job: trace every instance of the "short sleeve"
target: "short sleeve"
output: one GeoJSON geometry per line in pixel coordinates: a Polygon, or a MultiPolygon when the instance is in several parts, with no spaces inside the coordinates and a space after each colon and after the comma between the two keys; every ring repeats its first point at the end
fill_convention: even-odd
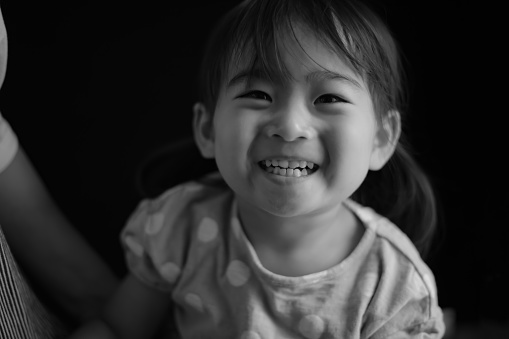
{"type": "Polygon", "coordinates": [[[0,114],[0,173],[10,164],[16,153],[18,149],[18,141],[16,136],[8,123],[0,114]]]}
{"type": "Polygon", "coordinates": [[[413,276],[413,282],[402,288],[403,293],[395,296],[395,298],[400,300],[399,306],[375,333],[368,338],[373,339],[394,339],[399,338],[412,339],[438,339],[442,338],[445,332],[445,326],[442,311],[437,302],[436,287],[431,271],[422,276],[416,272],[413,276]]]}
{"type": "Polygon", "coordinates": [[[414,315],[419,318],[416,314],[422,307],[423,300],[411,300],[408,304],[403,307],[400,312],[393,317],[385,326],[372,336],[369,339],[395,339],[399,338],[412,339],[438,339],[442,338],[445,332],[445,328],[442,311],[437,305],[434,305],[431,311],[431,316],[422,321],[418,321],[412,322],[408,320],[414,315]]]}
{"type": "Polygon", "coordinates": [[[188,239],[186,235],[185,200],[186,191],[184,187],[177,187],[155,199],[142,201],[129,218],[121,234],[121,242],[124,249],[127,267],[133,275],[149,286],[167,292],[171,291],[179,280],[185,260],[185,250],[188,239]]]}

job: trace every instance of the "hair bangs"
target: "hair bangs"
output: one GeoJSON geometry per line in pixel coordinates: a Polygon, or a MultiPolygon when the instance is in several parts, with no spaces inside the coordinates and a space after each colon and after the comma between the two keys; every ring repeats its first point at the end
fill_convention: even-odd
{"type": "Polygon", "coordinates": [[[227,48],[228,52],[225,58],[222,67],[223,74],[231,77],[231,73],[241,71],[247,73],[248,77],[257,75],[276,83],[284,83],[292,79],[291,75],[282,58],[282,50],[285,46],[285,40],[292,35],[291,19],[294,15],[290,4],[283,1],[262,1],[254,3],[247,0],[244,12],[232,26],[234,33],[230,44],[227,48]]]}
{"type": "Polygon", "coordinates": [[[355,72],[365,80],[371,95],[378,117],[393,109],[400,111],[403,105],[403,99],[402,70],[397,53],[397,46],[386,26],[371,9],[361,3],[352,4],[348,1],[325,1],[329,4],[318,22],[316,14],[313,20],[308,20],[308,24],[314,24],[313,29],[322,43],[333,51],[350,65],[355,72]]]}
{"type": "Polygon", "coordinates": [[[292,79],[291,75],[283,61],[281,55],[284,49],[286,53],[291,50],[290,45],[294,41],[308,57],[313,62],[322,67],[312,59],[301,44],[295,33],[295,26],[299,25],[308,29],[322,44],[349,64],[357,74],[363,77],[367,72],[368,66],[364,60],[364,56],[362,52],[366,48],[359,48],[356,43],[359,34],[353,24],[355,20],[350,19],[350,12],[343,9],[332,8],[331,1],[326,0],[319,2],[302,0],[284,1],[273,1],[268,0],[255,2],[246,1],[246,10],[238,21],[238,25],[234,29],[236,33],[230,48],[229,57],[225,58],[224,72],[232,65],[242,65],[250,70],[255,70],[269,80],[281,83],[292,79]],[[337,13],[342,13],[341,19],[337,13]]]}
{"type": "Polygon", "coordinates": [[[347,63],[367,84],[379,117],[392,108],[401,111],[404,94],[401,81],[402,71],[394,42],[387,28],[369,8],[359,3],[325,0],[314,1],[304,0],[266,0],[254,1],[246,0],[226,15],[216,27],[215,32],[209,41],[202,69],[204,76],[199,83],[202,87],[203,102],[213,111],[221,86],[228,82],[236,73],[242,72],[247,75],[248,81],[253,74],[276,83],[285,83],[293,78],[282,58],[283,53],[289,51],[289,45],[294,41],[313,62],[295,35],[294,28],[297,24],[307,29],[326,47],[347,63]]]}

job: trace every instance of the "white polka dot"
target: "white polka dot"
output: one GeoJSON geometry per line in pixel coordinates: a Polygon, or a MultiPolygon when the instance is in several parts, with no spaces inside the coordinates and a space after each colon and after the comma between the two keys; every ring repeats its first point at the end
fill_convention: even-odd
{"type": "Polygon", "coordinates": [[[325,324],[323,320],[319,317],[315,315],[308,315],[302,319],[299,323],[299,330],[303,336],[309,339],[318,339],[323,333],[325,329],[325,324]]]}
{"type": "Polygon", "coordinates": [[[190,293],[186,295],[185,298],[186,303],[196,309],[197,311],[202,312],[203,310],[203,304],[201,299],[198,295],[191,293],[190,293]]]}
{"type": "Polygon", "coordinates": [[[242,339],[261,339],[260,335],[255,332],[251,331],[246,331],[242,333],[241,338],[242,339]]]}
{"type": "Polygon", "coordinates": [[[218,231],[218,226],[217,222],[210,218],[206,217],[204,218],[203,218],[199,226],[197,235],[199,240],[203,242],[208,242],[213,240],[217,237],[218,231]]]}
{"type": "Polygon", "coordinates": [[[162,228],[164,223],[164,214],[162,213],[154,213],[150,218],[147,224],[145,229],[146,233],[150,235],[154,235],[158,233],[162,228]]]}
{"type": "Polygon", "coordinates": [[[125,239],[125,243],[127,246],[136,256],[141,257],[142,257],[144,250],[141,244],[132,236],[126,236],[125,239]]]}
{"type": "Polygon", "coordinates": [[[250,276],[250,271],[248,267],[242,262],[237,260],[233,260],[229,265],[227,269],[226,275],[231,285],[238,287],[243,285],[249,280],[250,276]]]}
{"type": "Polygon", "coordinates": [[[237,218],[233,218],[231,222],[231,226],[234,234],[236,238],[240,240],[241,238],[241,226],[239,221],[237,218]]]}
{"type": "Polygon", "coordinates": [[[160,266],[159,270],[161,275],[170,283],[174,283],[180,274],[181,271],[179,267],[175,264],[171,262],[168,262],[160,266]]]}

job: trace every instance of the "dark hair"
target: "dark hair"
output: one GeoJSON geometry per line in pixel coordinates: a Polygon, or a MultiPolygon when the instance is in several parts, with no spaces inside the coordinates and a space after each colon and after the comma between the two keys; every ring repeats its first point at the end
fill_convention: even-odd
{"type": "MultiPolygon", "coordinates": [[[[391,110],[398,110],[404,122],[406,98],[404,88],[404,73],[397,44],[388,28],[371,8],[358,1],[342,0],[246,0],[227,13],[217,25],[210,37],[204,53],[200,77],[200,99],[208,110],[213,113],[220,90],[225,82],[232,65],[237,65],[240,60],[248,60],[250,67],[260,69],[268,79],[278,81],[290,76],[281,58],[277,37],[284,36],[296,39],[293,28],[296,23],[304,25],[313,31],[321,42],[348,62],[354,71],[364,78],[372,97],[377,118],[380,122],[391,110]]],[[[352,198],[360,203],[371,207],[397,224],[413,242],[423,256],[428,252],[436,226],[437,215],[435,199],[430,181],[412,157],[402,134],[394,155],[380,171],[370,171],[362,185],[354,194],[352,198]]]]}

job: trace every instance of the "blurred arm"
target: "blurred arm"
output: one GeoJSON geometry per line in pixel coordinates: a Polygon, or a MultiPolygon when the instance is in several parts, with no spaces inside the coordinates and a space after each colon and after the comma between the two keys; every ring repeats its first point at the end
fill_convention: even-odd
{"type": "Polygon", "coordinates": [[[11,164],[0,173],[0,223],[13,253],[16,259],[28,277],[32,278],[43,291],[75,321],[80,322],[96,316],[117,285],[117,279],[100,257],[68,221],[56,205],[23,150],[20,147],[11,164]]]}
{"type": "Polygon", "coordinates": [[[167,293],[156,290],[146,285],[132,275],[128,275],[108,303],[102,319],[91,322],[78,329],[69,339],[145,339],[152,338],[157,331],[168,312],[171,301],[171,296],[167,293]]]}

